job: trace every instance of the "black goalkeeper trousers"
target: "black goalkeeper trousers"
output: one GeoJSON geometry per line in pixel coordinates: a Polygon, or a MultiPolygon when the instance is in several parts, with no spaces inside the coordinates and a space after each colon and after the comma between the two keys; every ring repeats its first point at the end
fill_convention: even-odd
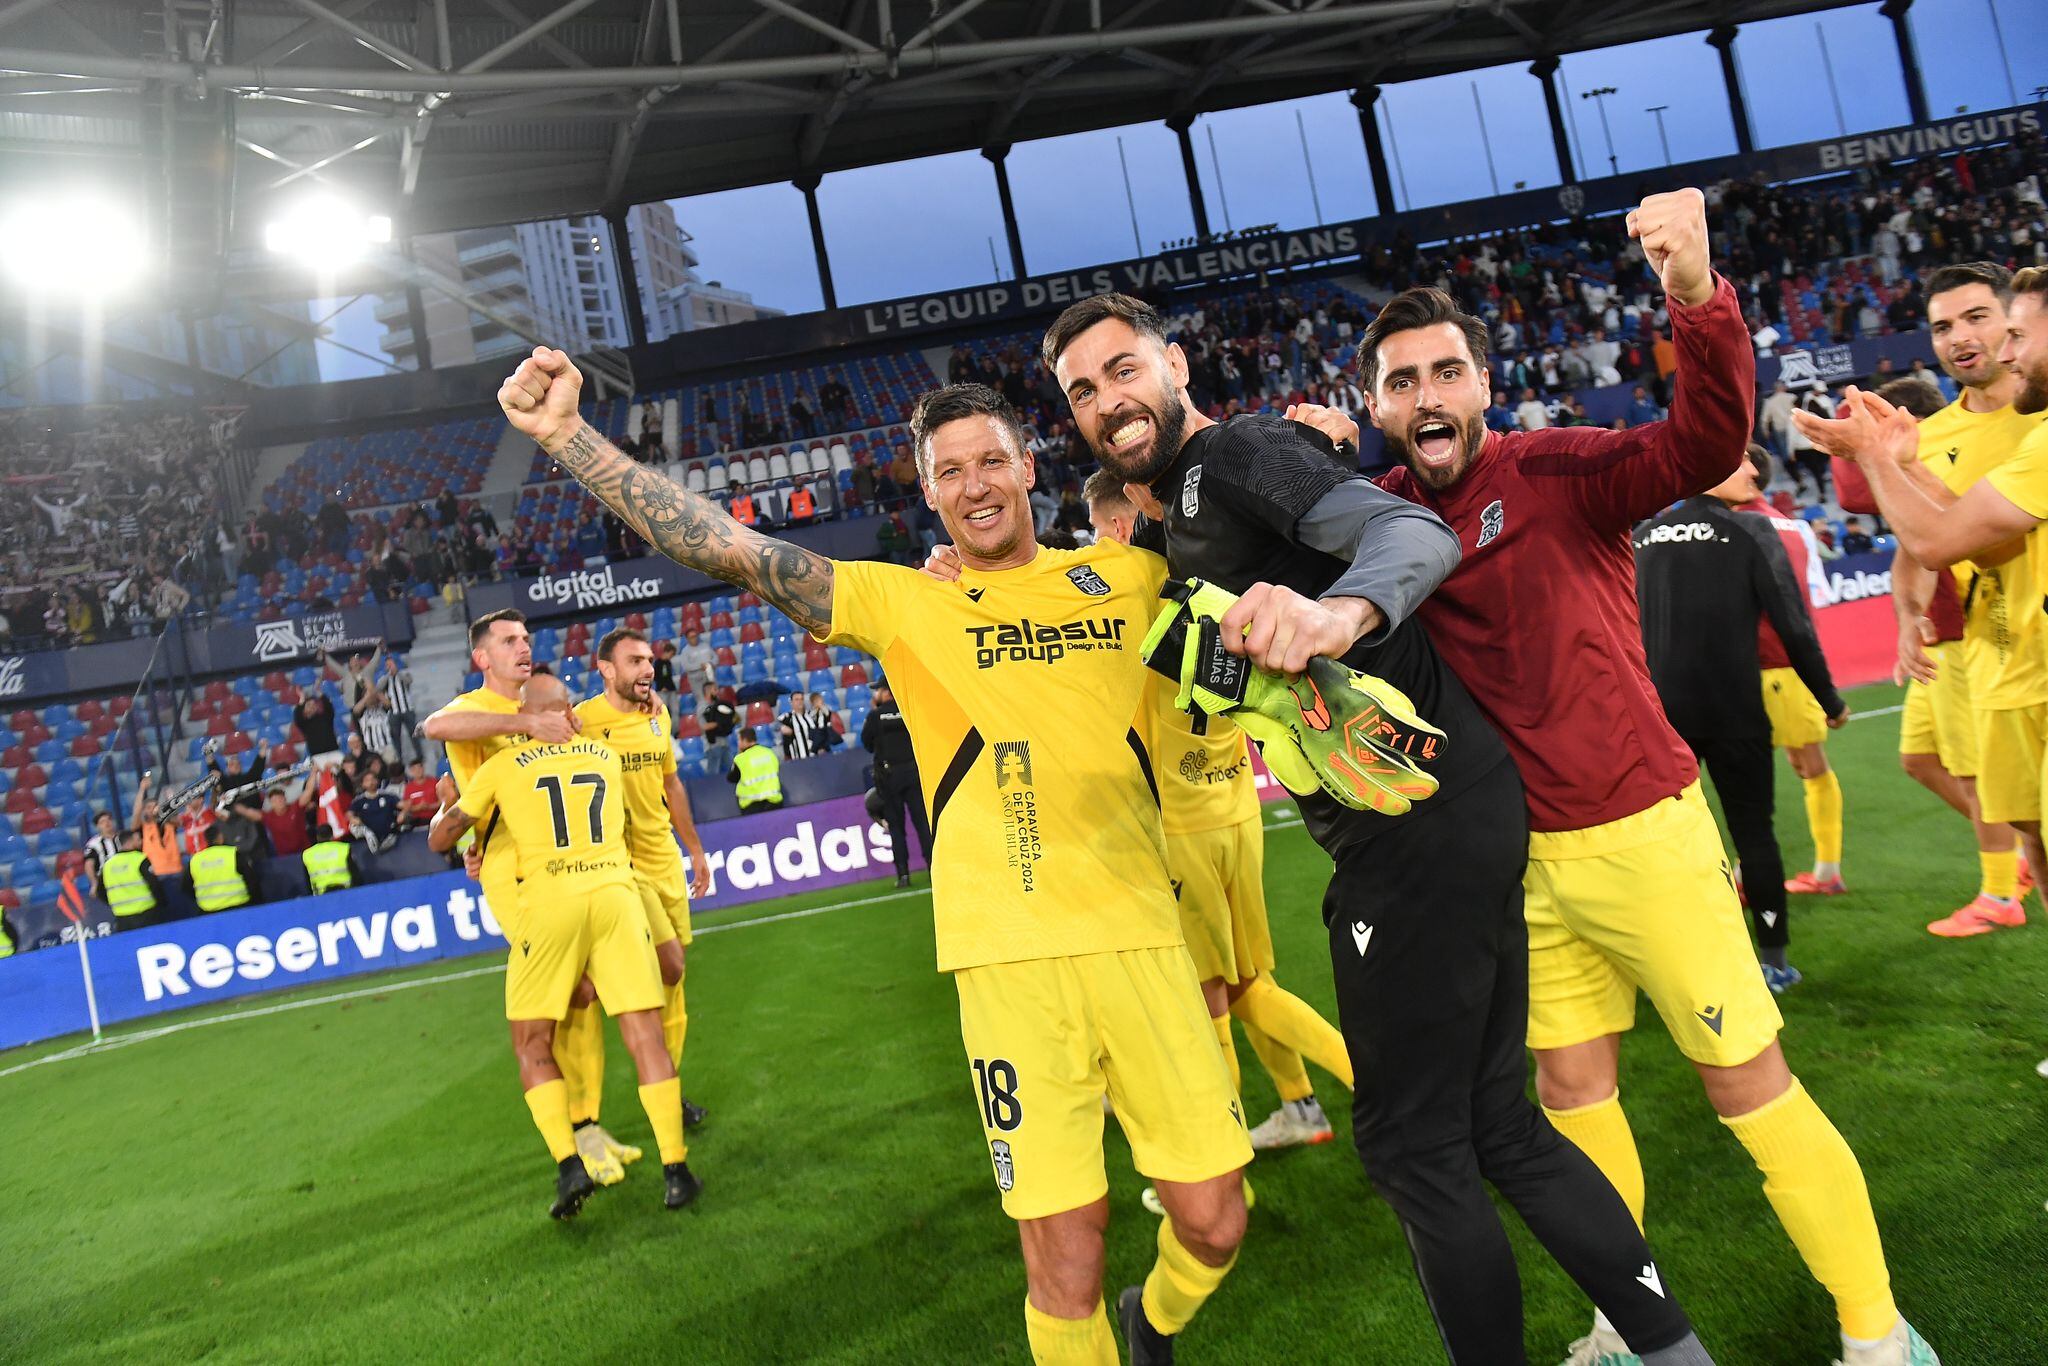
{"type": "Polygon", "coordinates": [[[1519,1275],[1507,1237],[1485,1187],[1490,1182],[1638,1354],[1674,1345],[1691,1331],[1621,1197],[1592,1162],[1557,1131],[1527,1094],[1527,944],[1522,883],[1528,840],[1523,790],[1512,764],[1506,762],[1478,784],[1339,852],[1325,902],[1341,1027],[1356,1074],[1354,1137],[1369,1180],[1399,1218],[1448,1357],[1459,1366],[1509,1366],[1526,1361],[1519,1275]]]}
{"type": "Polygon", "coordinates": [[[1742,885],[1759,947],[1786,947],[1789,943],[1789,904],[1784,885],[1785,869],[1774,827],[1775,785],[1774,752],[1767,735],[1746,737],[1683,737],[1712,781],[1742,873],[1742,885]]]}

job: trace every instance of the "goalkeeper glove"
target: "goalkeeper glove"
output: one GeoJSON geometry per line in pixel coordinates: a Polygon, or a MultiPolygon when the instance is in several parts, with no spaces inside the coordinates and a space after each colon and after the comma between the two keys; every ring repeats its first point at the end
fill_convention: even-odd
{"type": "Polygon", "coordinates": [[[1325,657],[1314,657],[1304,673],[1293,680],[1260,668],[1224,647],[1219,621],[1238,598],[1197,578],[1183,583],[1169,580],[1161,594],[1171,600],[1156,618],[1141,648],[1146,664],[1179,684],[1175,704],[1184,710],[1227,717],[1259,742],[1268,768],[1290,791],[1305,795],[1321,790],[1346,807],[1398,816],[1437,791],[1437,778],[1417,764],[1440,757],[1446,742],[1443,733],[1416,715],[1409,699],[1395,686],[1325,657]]]}

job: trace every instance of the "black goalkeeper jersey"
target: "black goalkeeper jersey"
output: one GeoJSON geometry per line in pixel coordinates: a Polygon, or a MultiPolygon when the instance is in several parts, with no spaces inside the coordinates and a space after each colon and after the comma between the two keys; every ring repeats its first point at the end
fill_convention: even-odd
{"type": "MultiPolygon", "coordinates": [[[[1351,567],[1350,562],[1302,543],[1297,525],[1330,491],[1350,481],[1370,485],[1359,471],[1340,463],[1325,436],[1301,424],[1270,418],[1241,417],[1196,432],[1153,486],[1164,510],[1169,567],[1175,578],[1198,577],[1239,595],[1259,581],[1281,585],[1318,599],[1351,567]]],[[[1438,792],[1399,817],[1353,810],[1320,793],[1296,796],[1311,836],[1328,851],[1346,847],[1431,811],[1509,761],[1507,750],[1418,623],[1409,618],[1353,647],[1341,662],[1391,683],[1406,693],[1417,713],[1447,736],[1443,754],[1427,767],[1439,781],[1438,792]]]]}
{"type": "Polygon", "coordinates": [[[1757,621],[1766,617],[1776,630],[1797,673],[1829,716],[1837,715],[1845,705],[1833,685],[1801,588],[1775,530],[1767,519],[1734,510],[1717,499],[1699,495],[1638,526],[1634,534],[1637,592],[1648,666],[1668,718],[1681,736],[1691,739],[1768,737],[1771,727],[1761,697],[1757,621]]]}

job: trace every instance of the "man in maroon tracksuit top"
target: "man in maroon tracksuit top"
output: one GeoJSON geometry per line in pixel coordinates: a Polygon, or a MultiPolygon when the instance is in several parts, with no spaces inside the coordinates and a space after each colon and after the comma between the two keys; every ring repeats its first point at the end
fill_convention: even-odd
{"type": "MultiPolygon", "coordinates": [[[[1669,419],[1618,432],[1589,426],[1491,433],[1481,419],[1490,397],[1486,326],[1437,289],[1412,289],[1392,300],[1365,332],[1358,357],[1372,417],[1401,466],[1383,478],[1385,487],[1434,511],[1459,535],[1464,559],[1417,612],[1439,651],[1507,741],[1527,788],[1532,836],[1525,886],[1530,958],[1530,1046],[1537,1056],[1539,1097],[1555,1124],[1593,1157],[1641,1219],[1645,1181],[1618,1091],[1619,1035],[1633,1026],[1637,989],[1645,990],[1702,1079],[1710,1102],[1765,1174],[1764,1191],[1809,1268],[1837,1300],[1848,1366],[1937,1360],[1897,1311],[1863,1176],[1846,1142],[1792,1075],[1776,1038],[1782,1021],[1751,946],[1693,755],[1666,719],[1643,657],[1630,536],[1633,523],[1722,482],[1743,458],[1753,415],[1754,353],[1732,288],[1711,270],[1702,194],[1691,189],[1647,197],[1628,224],[1665,289],[1678,365],[1669,419]]],[[[1573,1363],[1625,1359],[1622,1341],[1597,1317],[1594,1334],[1575,1345],[1573,1363]]]]}

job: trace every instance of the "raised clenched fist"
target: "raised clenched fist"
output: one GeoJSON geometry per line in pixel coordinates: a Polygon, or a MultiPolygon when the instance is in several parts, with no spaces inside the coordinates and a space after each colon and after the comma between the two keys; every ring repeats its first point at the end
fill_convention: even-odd
{"type": "Polygon", "coordinates": [[[1697,188],[1687,188],[1648,196],[1626,216],[1628,233],[1641,242],[1647,261],[1658,276],[1668,297],[1688,306],[1699,306],[1711,299],[1715,286],[1710,260],[1704,194],[1697,188]]]}
{"type": "Polygon", "coordinates": [[[582,377],[564,351],[539,346],[500,387],[497,398],[511,425],[552,454],[572,433],[577,425],[582,377]]]}

